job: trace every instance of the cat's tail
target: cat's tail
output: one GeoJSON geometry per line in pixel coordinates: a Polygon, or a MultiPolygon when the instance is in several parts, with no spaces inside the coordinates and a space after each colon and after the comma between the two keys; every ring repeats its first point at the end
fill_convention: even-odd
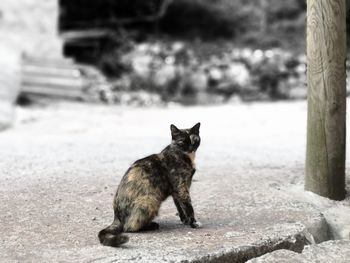
{"type": "Polygon", "coordinates": [[[106,246],[118,247],[123,244],[127,242],[128,242],[129,238],[126,236],[121,234],[123,231],[123,226],[120,224],[119,219],[116,223],[116,219],[111,225],[104,229],[99,232],[98,237],[100,241],[100,243],[106,246]]]}

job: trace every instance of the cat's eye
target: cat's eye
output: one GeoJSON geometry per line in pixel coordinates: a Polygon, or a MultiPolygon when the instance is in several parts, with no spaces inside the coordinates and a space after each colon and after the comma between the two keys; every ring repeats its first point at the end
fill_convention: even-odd
{"type": "Polygon", "coordinates": [[[200,140],[200,138],[199,137],[195,135],[191,135],[190,138],[191,143],[192,145],[197,144],[200,140]]]}

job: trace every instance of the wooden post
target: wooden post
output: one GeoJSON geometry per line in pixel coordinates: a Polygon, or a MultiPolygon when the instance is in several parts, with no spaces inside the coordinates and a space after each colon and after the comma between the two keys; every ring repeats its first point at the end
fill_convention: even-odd
{"type": "Polygon", "coordinates": [[[305,190],[311,191],[320,195],[326,197],[336,200],[341,200],[345,198],[345,162],[346,130],[346,71],[345,67],[346,57],[346,11],[345,0],[307,0],[307,69],[308,103],[307,140],[306,172],[305,185],[305,190]]]}

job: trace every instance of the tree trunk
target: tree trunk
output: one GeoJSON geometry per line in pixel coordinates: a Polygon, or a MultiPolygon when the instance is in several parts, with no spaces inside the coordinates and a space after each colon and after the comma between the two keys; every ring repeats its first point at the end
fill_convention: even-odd
{"type": "Polygon", "coordinates": [[[307,144],[305,190],[311,191],[320,195],[326,197],[336,200],[341,200],[345,198],[345,162],[346,118],[346,72],[345,68],[346,54],[346,15],[345,0],[307,0],[307,69],[308,103],[307,144]]]}

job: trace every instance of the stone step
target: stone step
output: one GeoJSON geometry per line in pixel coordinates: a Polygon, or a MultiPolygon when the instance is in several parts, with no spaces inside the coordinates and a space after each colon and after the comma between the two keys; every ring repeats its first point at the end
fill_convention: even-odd
{"type": "Polygon", "coordinates": [[[49,89],[47,87],[39,86],[27,86],[22,92],[25,94],[32,95],[36,95],[53,97],[66,98],[79,98],[83,99],[84,98],[84,94],[85,93],[80,90],[76,90],[72,89],[72,90],[53,88],[49,89]]]}
{"type": "Polygon", "coordinates": [[[58,59],[52,58],[32,57],[25,56],[22,61],[23,65],[34,65],[42,67],[46,67],[63,68],[73,69],[76,68],[76,65],[73,59],[67,58],[58,59]]]}
{"type": "Polygon", "coordinates": [[[22,77],[21,90],[22,94],[46,96],[52,97],[79,98],[84,98],[87,100],[95,100],[98,96],[98,85],[107,83],[106,80],[99,70],[91,66],[82,64],[76,64],[72,59],[56,59],[34,58],[29,58],[25,57],[22,62],[22,77]]]}
{"type": "Polygon", "coordinates": [[[48,67],[39,65],[27,64],[26,65],[22,65],[22,72],[24,75],[24,79],[28,76],[44,76],[53,77],[72,78],[77,78],[81,77],[82,73],[81,72],[78,68],[64,68],[48,67]]]}
{"type": "Polygon", "coordinates": [[[27,87],[36,86],[41,86],[49,89],[52,88],[59,88],[63,90],[71,89],[78,90],[82,90],[89,85],[88,84],[83,78],[63,78],[59,77],[41,76],[36,76],[24,75],[23,78],[22,83],[23,89],[21,89],[26,91],[27,87]]]}

